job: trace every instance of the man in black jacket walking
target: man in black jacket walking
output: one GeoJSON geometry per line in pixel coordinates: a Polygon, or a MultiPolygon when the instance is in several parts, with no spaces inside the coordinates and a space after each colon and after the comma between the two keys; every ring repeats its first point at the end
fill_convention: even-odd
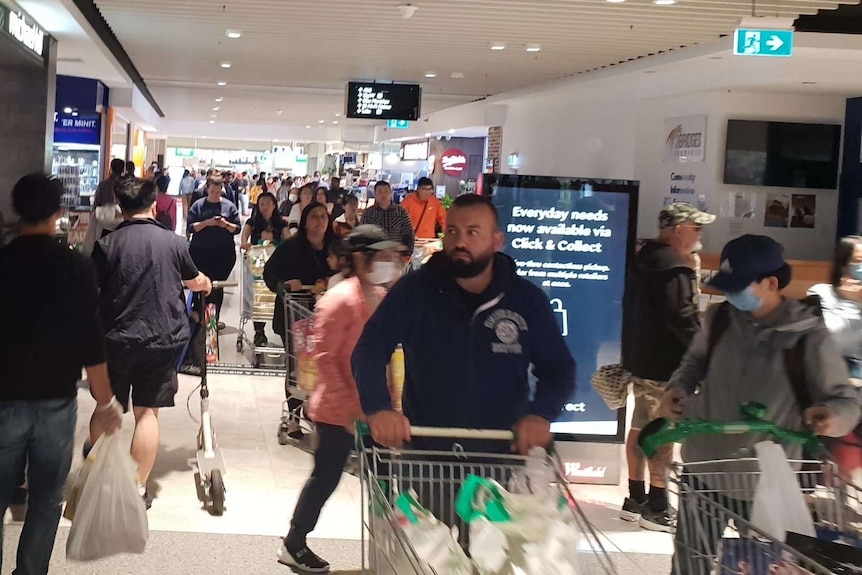
{"type": "Polygon", "coordinates": [[[695,336],[700,330],[696,268],[696,254],[701,248],[702,227],[715,221],[715,216],[702,212],[687,204],[677,203],[665,207],[659,214],[659,235],[656,240],[647,242],[638,253],[630,270],[624,306],[623,365],[633,376],[635,407],[626,446],[630,494],[623,504],[620,518],[634,522],[639,521],[641,526],[650,530],[671,531],[665,480],[665,474],[673,449],[669,445],[655,458],[647,462],[637,442],[641,428],[658,416],[662,396],[669,380],[695,336]],[[647,497],[644,478],[648,462],[650,473],[650,489],[647,497]]]}

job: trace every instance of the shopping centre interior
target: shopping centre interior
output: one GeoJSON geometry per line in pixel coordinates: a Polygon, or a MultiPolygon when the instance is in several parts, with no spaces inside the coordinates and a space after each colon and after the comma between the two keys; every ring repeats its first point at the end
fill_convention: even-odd
{"type": "MultiPolygon", "coordinates": [[[[612,188],[628,197],[613,232],[623,258],[636,239],[655,237],[657,213],[670,203],[685,202],[719,217],[703,231],[703,278],[718,270],[721,247],[742,234],[763,234],[780,242],[795,271],[789,294],[802,296],[812,284],[826,282],[838,237],[862,234],[862,6],[854,0],[412,0],[293,0],[280,3],[266,0],[0,0],[0,117],[8,128],[0,141],[0,211],[7,238],[16,232],[10,192],[20,176],[41,170],[59,176],[67,187],[63,240],[73,249],[83,242],[97,184],[107,176],[111,159],[133,161],[142,178],[152,165],[172,176],[168,194],[178,196],[184,170],[328,178],[335,176],[368,207],[375,181],[390,181],[398,199],[422,177],[431,177],[439,199],[488,190],[520,176],[543,176],[598,192],[612,188]],[[416,102],[397,118],[363,113],[357,83],[375,90],[398,84],[415,86],[416,102]],[[784,161],[804,167],[777,175],[769,172],[784,161]],[[759,31],[756,40],[745,40],[746,31],[759,31]]],[[[274,558],[300,492],[312,468],[313,437],[285,443],[279,433],[286,377],[284,353],[255,353],[241,286],[226,289],[217,362],[210,367],[211,408],[228,471],[226,512],[218,517],[208,511],[196,476],[197,376],[181,375],[176,408],[163,411],[161,449],[152,478],[156,500],[148,515],[150,538],[144,555],[121,555],[93,563],[66,562],[65,549],[70,523],[62,519],[51,571],[66,574],[288,573],[274,558]]],[[[664,573],[670,569],[673,536],[644,530],[617,517],[627,486],[623,444],[631,410],[609,411],[589,387],[591,371],[619,360],[618,327],[595,342],[574,338],[590,358],[579,362],[578,392],[557,428],[562,468],[591,522],[602,531],[619,573],[664,573]]],[[[312,547],[339,573],[361,573],[363,485],[353,466],[347,470],[313,534],[312,547]]],[[[11,509],[4,519],[3,575],[12,570],[21,523],[11,509]]],[[[95,404],[81,384],[74,468],[79,464],[89,416],[95,404]]],[[[569,306],[557,298],[565,336],[594,317],[569,306]]],[[[522,231],[514,209],[500,217],[512,238],[522,231]]],[[[241,284],[247,270],[240,260],[229,281],[241,284]]],[[[134,422],[127,417],[121,436],[129,440],[134,422]]],[[[703,310],[717,296],[706,291],[700,298],[703,310]]],[[[180,208],[177,232],[186,229],[180,208]]],[[[267,339],[279,340],[267,324],[267,339]]]]}

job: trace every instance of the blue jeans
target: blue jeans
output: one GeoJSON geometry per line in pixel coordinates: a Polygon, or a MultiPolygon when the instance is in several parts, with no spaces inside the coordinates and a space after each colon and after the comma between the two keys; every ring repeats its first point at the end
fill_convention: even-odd
{"type": "MultiPolygon", "coordinates": [[[[0,402],[0,518],[2,518],[26,468],[28,488],[28,508],[17,551],[17,567],[12,575],[40,575],[47,574],[60,517],[64,488],[72,461],[78,402],[74,399],[61,400],[0,402]]],[[[0,526],[0,571],[2,571],[2,526],[0,526]]]]}

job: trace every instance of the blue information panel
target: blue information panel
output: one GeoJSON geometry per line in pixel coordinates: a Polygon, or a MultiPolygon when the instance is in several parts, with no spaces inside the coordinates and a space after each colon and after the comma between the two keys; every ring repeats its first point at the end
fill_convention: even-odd
{"type": "Polygon", "coordinates": [[[506,236],[504,252],[515,259],[519,275],[533,282],[546,292],[559,321],[560,328],[577,363],[577,388],[551,429],[562,438],[588,439],[592,441],[623,441],[625,411],[611,411],[592,389],[591,376],[598,366],[619,363],[623,318],[622,305],[628,257],[634,253],[638,182],[515,175],[484,176],[483,193],[488,194],[499,211],[501,228],[506,236]]]}
{"type": "Polygon", "coordinates": [[[101,141],[101,116],[96,113],[82,113],[74,116],[71,114],[55,113],[54,132],[54,144],[71,144],[100,145],[101,141]]]}

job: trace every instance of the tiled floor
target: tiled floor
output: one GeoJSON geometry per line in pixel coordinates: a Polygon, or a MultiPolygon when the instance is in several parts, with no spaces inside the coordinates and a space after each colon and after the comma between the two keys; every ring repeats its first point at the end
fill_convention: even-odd
{"type": "MultiPolygon", "coordinates": [[[[294,447],[278,445],[276,434],[284,395],[284,383],[280,377],[210,375],[210,401],[217,438],[228,468],[226,511],[223,517],[212,517],[198,500],[194,461],[197,426],[186,410],[186,399],[195,418],[199,409],[196,378],[181,375],[176,408],[161,411],[161,450],[150,484],[157,497],[148,517],[152,538],[144,558],[121,557],[90,565],[66,565],[63,552],[69,523],[63,520],[55,551],[53,572],[66,574],[211,573],[265,573],[288,572],[275,563],[275,553],[287,527],[296,499],[311,469],[311,455],[294,447]]],[[[672,546],[670,536],[646,532],[616,518],[616,509],[625,494],[620,488],[575,486],[575,492],[594,524],[607,535],[607,547],[619,559],[620,573],[667,573],[672,546]]],[[[339,569],[360,569],[360,484],[358,478],[345,474],[339,487],[324,511],[315,533],[313,545],[339,569]]],[[[84,440],[87,421],[94,404],[85,390],[79,392],[80,414],[76,438],[78,447],[84,440]]],[[[4,543],[4,575],[11,572],[19,528],[9,524],[4,543]]],[[[226,301],[224,317],[231,329],[238,325],[239,289],[232,289],[226,301]]],[[[121,435],[129,442],[134,420],[127,415],[121,435]]],[[[222,348],[233,351],[236,331],[227,334],[222,348]]],[[[79,446],[74,467],[80,464],[79,446]]],[[[235,356],[230,363],[241,363],[235,356]]]]}

